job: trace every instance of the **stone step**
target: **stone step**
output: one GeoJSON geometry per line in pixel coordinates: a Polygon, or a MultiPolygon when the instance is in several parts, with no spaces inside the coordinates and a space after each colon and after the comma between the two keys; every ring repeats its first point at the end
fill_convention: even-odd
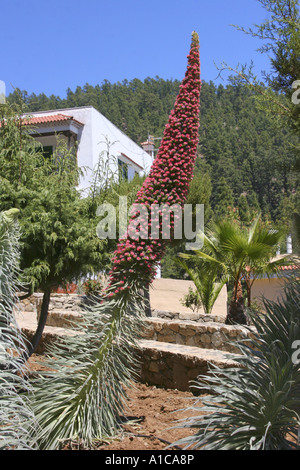
{"type": "Polygon", "coordinates": [[[205,349],[194,347],[149,340],[140,340],[141,356],[141,380],[146,384],[159,386],[186,391],[191,389],[191,382],[195,381],[199,375],[205,374],[209,374],[210,365],[215,365],[222,369],[232,367],[239,367],[237,360],[238,354],[227,353],[217,350],[205,349]]]}
{"type": "MultiPolygon", "coordinates": [[[[54,341],[58,341],[65,336],[79,334],[70,328],[66,328],[62,326],[52,326],[47,324],[44,328],[43,334],[37,350],[37,354],[43,354],[47,345],[54,341]]],[[[26,339],[30,342],[37,329],[37,316],[35,312],[24,311],[26,312],[16,312],[16,320],[20,328],[23,332],[26,339]]]]}
{"type": "MultiPolygon", "coordinates": [[[[57,343],[65,337],[68,336],[73,336],[80,333],[73,331],[75,330],[58,327],[45,326],[41,339],[37,348],[36,353],[41,355],[45,353],[47,346],[55,342],[57,343]]],[[[36,330],[35,328],[23,326],[21,328],[23,333],[25,337],[28,341],[30,343],[36,330]]]]}
{"type": "MultiPolygon", "coordinates": [[[[190,345],[185,345],[148,339],[144,339],[139,342],[138,359],[140,379],[143,383],[168,388],[182,390],[182,391],[191,390],[191,381],[196,380],[199,375],[208,373],[210,364],[214,364],[221,368],[232,367],[238,367],[238,363],[236,362],[237,354],[231,353],[215,349],[202,348],[190,345]]],[[[43,354],[50,343],[54,342],[58,342],[66,335],[79,334],[72,329],[46,325],[36,353],[43,354]]],[[[36,330],[36,315],[30,312],[25,312],[18,316],[17,320],[26,338],[30,341],[36,330]]],[[[162,320],[154,319],[150,319],[155,324],[162,323],[162,320]]],[[[196,324],[190,321],[186,328],[191,328],[196,324]]],[[[173,330],[178,326],[173,323],[173,330]]]]}
{"type": "MultiPolygon", "coordinates": [[[[152,317],[146,319],[147,327],[144,334],[144,338],[150,340],[167,343],[178,344],[207,349],[219,350],[232,353],[239,353],[239,349],[234,345],[238,341],[253,337],[253,328],[248,328],[238,325],[227,325],[215,321],[207,322],[184,320],[178,320],[152,317]]],[[[74,325],[81,321],[83,313],[60,309],[54,309],[48,312],[47,327],[55,327],[65,329],[72,329],[74,325]]],[[[24,316],[28,317],[34,313],[24,312],[24,316]]],[[[36,318],[32,323],[36,323],[36,318]]]]}
{"type": "MultiPolygon", "coordinates": [[[[144,335],[145,339],[153,340],[161,342],[191,346],[200,348],[220,350],[232,353],[238,353],[239,349],[235,346],[236,342],[252,336],[253,334],[252,330],[238,325],[234,326],[215,322],[205,322],[185,320],[173,320],[158,318],[148,318],[146,322],[148,326],[144,335]]],[[[74,323],[79,323],[83,315],[78,312],[71,312],[63,310],[54,310],[49,312],[47,322],[48,326],[67,328],[71,328],[74,323]]]]}
{"type": "MultiPolygon", "coordinates": [[[[53,309],[48,312],[47,324],[54,326],[65,326],[67,327],[70,323],[80,321],[81,316],[84,315],[84,311],[72,311],[65,309],[53,309]]],[[[165,316],[161,317],[154,314],[157,312],[153,312],[152,316],[149,320],[164,322],[167,324],[169,322],[180,322],[184,324],[189,321],[192,325],[195,324],[201,324],[206,323],[211,324],[220,323],[224,324],[224,322],[218,322],[214,319],[210,321],[209,316],[204,317],[206,318],[197,316],[193,317],[193,315],[188,315],[184,313],[176,317],[169,317],[165,316]]]]}
{"type": "MultiPolygon", "coordinates": [[[[240,367],[236,360],[238,356],[237,354],[223,352],[219,350],[205,349],[177,344],[166,343],[152,340],[140,340],[137,352],[138,375],[141,382],[156,386],[184,391],[191,391],[196,394],[200,392],[192,387],[193,383],[199,375],[205,374],[209,374],[210,365],[215,365],[221,368],[236,367],[240,367]]],[[[58,327],[52,327],[46,326],[37,350],[36,354],[44,354],[48,345],[54,342],[58,343],[64,336],[69,335],[78,334],[71,330],[58,327]]],[[[35,331],[31,328],[21,327],[26,338],[30,341],[35,331]]],[[[205,393],[204,387],[201,392],[205,393]]]]}
{"type": "Polygon", "coordinates": [[[152,308],[152,317],[155,317],[168,320],[189,320],[197,322],[213,322],[224,323],[226,316],[224,315],[210,314],[206,314],[198,312],[188,311],[166,311],[152,308]]]}
{"type": "Polygon", "coordinates": [[[68,329],[72,329],[73,325],[79,323],[82,319],[82,315],[85,313],[78,311],[73,311],[62,309],[52,309],[54,310],[49,310],[46,325],[54,327],[59,327],[68,329]]]}

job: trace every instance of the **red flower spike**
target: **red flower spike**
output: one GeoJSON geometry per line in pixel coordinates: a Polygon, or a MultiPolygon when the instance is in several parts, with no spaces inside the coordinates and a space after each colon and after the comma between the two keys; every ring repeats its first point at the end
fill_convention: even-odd
{"type": "MultiPolygon", "coordinates": [[[[151,204],[166,205],[170,206],[175,203],[183,208],[189,188],[189,184],[193,177],[193,173],[197,152],[199,126],[200,94],[201,85],[200,76],[199,41],[197,33],[193,32],[187,69],[174,105],[165,128],[160,147],[147,177],[137,195],[135,204],[144,204],[148,211],[149,219],[143,222],[144,226],[140,228],[140,235],[147,233],[151,223],[151,204]]],[[[159,239],[133,239],[127,238],[120,240],[117,249],[114,254],[114,264],[109,275],[111,287],[114,291],[114,295],[123,295],[123,289],[120,289],[121,280],[126,279],[127,287],[133,284],[143,287],[148,287],[155,275],[158,262],[162,259],[169,240],[163,238],[162,228],[160,224],[159,239]],[[126,257],[122,254],[130,249],[126,257]],[[142,254],[151,252],[151,256],[142,254]]],[[[174,216],[170,218],[171,227],[170,234],[174,226],[174,216]]],[[[133,216],[129,221],[129,225],[134,218],[133,216]]]]}

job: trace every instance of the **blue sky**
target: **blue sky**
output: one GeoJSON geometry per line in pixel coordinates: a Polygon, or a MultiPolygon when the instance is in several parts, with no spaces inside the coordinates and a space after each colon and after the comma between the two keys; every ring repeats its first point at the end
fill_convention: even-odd
{"type": "Polygon", "coordinates": [[[237,63],[248,64],[253,59],[256,73],[269,68],[269,58],[256,52],[261,43],[250,36],[236,30],[231,24],[248,27],[264,21],[268,15],[257,0],[73,0],[0,0],[0,42],[1,46],[0,65],[0,80],[5,80],[7,95],[16,87],[29,92],[65,97],[68,86],[73,92],[77,85],[82,86],[86,83],[93,85],[100,84],[105,80],[112,82],[158,76],[165,79],[183,79],[192,31],[196,30],[200,37],[201,79],[215,81],[218,74],[217,66],[225,62],[234,67],[237,63]]]}

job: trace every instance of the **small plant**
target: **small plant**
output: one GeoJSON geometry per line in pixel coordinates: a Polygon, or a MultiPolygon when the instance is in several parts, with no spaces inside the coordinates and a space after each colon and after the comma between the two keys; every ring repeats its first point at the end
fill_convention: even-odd
{"type": "Polygon", "coordinates": [[[176,262],[183,267],[190,278],[193,281],[205,314],[210,314],[217,299],[227,279],[225,276],[219,276],[217,271],[214,269],[214,266],[208,266],[202,263],[193,255],[184,254],[180,253],[176,262]],[[184,260],[179,258],[184,258],[196,261],[196,269],[189,266],[184,260]]]}
{"type": "Polygon", "coordinates": [[[84,294],[87,296],[96,296],[100,294],[103,289],[102,283],[99,280],[89,279],[88,280],[84,282],[83,286],[84,294]]]}
{"type": "Polygon", "coordinates": [[[201,301],[200,297],[197,291],[198,290],[193,290],[190,286],[188,292],[182,299],[180,299],[181,304],[186,307],[191,309],[194,312],[198,312],[202,304],[201,301]]]}

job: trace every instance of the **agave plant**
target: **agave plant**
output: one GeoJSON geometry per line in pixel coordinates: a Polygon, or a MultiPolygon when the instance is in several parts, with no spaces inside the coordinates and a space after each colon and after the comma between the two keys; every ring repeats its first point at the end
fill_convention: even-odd
{"type": "Polygon", "coordinates": [[[242,342],[238,343],[241,354],[237,361],[241,367],[226,369],[212,368],[209,374],[200,377],[194,387],[199,390],[209,389],[212,394],[203,399],[201,408],[195,402],[193,416],[180,425],[195,430],[195,434],[179,442],[184,447],[205,450],[276,450],[299,449],[300,403],[300,376],[298,355],[295,346],[299,345],[300,329],[300,282],[296,280],[286,287],[285,295],[278,303],[265,301],[266,317],[253,316],[252,320],[257,332],[250,345],[242,342]]]}
{"type": "MultiPolygon", "coordinates": [[[[145,309],[141,292],[148,287],[156,272],[156,266],[162,257],[168,240],[134,239],[127,235],[120,240],[113,259],[113,266],[109,276],[109,285],[102,303],[97,304],[88,310],[74,335],[66,337],[61,344],[52,345],[44,364],[50,370],[34,379],[33,410],[40,426],[39,439],[39,448],[44,449],[57,449],[69,439],[79,440],[86,446],[91,446],[94,440],[116,435],[120,427],[125,404],[125,386],[135,378],[137,341],[143,329],[143,313],[145,309]]],[[[184,203],[193,173],[198,140],[200,83],[199,42],[198,35],[193,33],[187,71],[164,133],[160,148],[149,174],[138,193],[136,203],[145,205],[147,209],[154,200],[158,203],[184,203]]]]}
{"type": "Polygon", "coordinates": [[[19,232],[15,217],[17,211],[13,209],[6,212],[0,213],[0,450],[9,449],[32,449],[36,445],[32,433],[35,423],[33,414],[28,400],[24,394],[25,390],[29,392],[30,388],[24,377],[25,368],[21,359],[26,350],[25,341],[15,319],[15,313],[18,300],[16,286],[19,279],[19,252],[18,248],[19,232]]]}

